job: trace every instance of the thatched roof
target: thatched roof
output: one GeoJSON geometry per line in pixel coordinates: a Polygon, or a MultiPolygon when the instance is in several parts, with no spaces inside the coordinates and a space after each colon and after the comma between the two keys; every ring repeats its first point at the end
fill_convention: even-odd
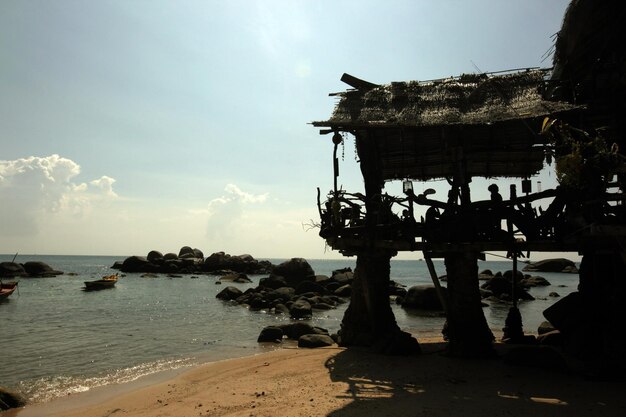
{"type": "Polygon", "coordinates": [[[541,96],[546,71],[534,69],[521,72],[501,75],[465,75],[455,78],[426,82],[411,81],[407,82],[395,82],[374,87],[351,90],[338,94],[340,99],[331,117],[326,121],[314,122],[313,125],[318,126],[346,128],[371,126],[406,127],[418,127],[452,125],[484,125],[503,121],[524,119],[546,115],[572,109],[572,105],[566,103],[546,101],[541,96]]]}
{"type": "Polygon", "coordinates": [[[355,88],[342,93],[330,94],[341,97],[331,117],[327,121],[313,122],[313,126],[330,128],[325,131],[348,131],[360,138],[376,142],[375,155],[383,180],[409,178],[424,180],[455,176],[462,169],[463,175],[487,177],[527,177],[535,174],[543,168],[544,151],[539,145],[544,142],[539,133],[544,116],[579,108],[569,103],[546,101],[540,95],[544,87],[547,70],[532,69],[513,73],[466,75],[454,78],[425,82],[395,82],[384,85],[377,85],[360,80],[346,74],[341,78],[355,88]]]}

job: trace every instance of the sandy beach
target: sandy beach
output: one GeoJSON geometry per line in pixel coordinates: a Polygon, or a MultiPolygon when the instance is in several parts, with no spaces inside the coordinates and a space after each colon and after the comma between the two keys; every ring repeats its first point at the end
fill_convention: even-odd
{"type": "MultiPolygon", "coordinates": [[[[201,365],[156,383],[110,387],[104,394],[90,393],[79,394],[49,403],[31,405],[24,409],[7,411],[4,417],[112,417],[219,416],[423,416],[620,416],[626,415],[626,398],[623,394],[626,384],[620,383],[588,380],[578,375],[532,368],[507,365],[502,359],[476,360],[453,359],[441,355],[444,343],[431,341],[422,345],[424,354],[410,357],[393,357],[374,354],[362,350],[337,348],[309,349],[287,348],[254,356],[201,365]]],[[[498,344],[498,352],[507,348],[498,344]]]]}

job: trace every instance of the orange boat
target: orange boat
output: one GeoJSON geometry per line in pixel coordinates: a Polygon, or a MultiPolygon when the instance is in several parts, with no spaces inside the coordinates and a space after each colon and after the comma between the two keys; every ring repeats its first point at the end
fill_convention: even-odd
{"type": "Polygon", "coordinates": [[[117,282],[118,278],[117,274],[106,276],[101,279],[92,281],[84,281],[86,291],[100,290],[104,289],[113,288],[117,282]]]}

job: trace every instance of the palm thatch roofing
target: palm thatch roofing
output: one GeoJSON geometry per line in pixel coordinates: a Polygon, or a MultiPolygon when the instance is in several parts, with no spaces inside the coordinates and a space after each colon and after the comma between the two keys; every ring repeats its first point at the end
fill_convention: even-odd
{"type": "Polygon", "coordinates": [[[543,167],[544,151],[538,146],[544,143],[539,133],[543,117],[580,108],[570,103],[546,101],[542,96],[548,70],[530,69],[511,73],[464,75],[454,78],[423,82],[414,81],[375,85],[344,74],[342,79],[356,88],[340,93],[330,94],[340,98],[330,118],[325,121],[312,122],[313,126],[329,128],[325,131],[349,131],[359,139],[376,141],[376,149],[383,180],[410,178],[424,180],[454,176],[463,168],[463,175],[490,177],[527,177],[535,174],[543,167]]]}

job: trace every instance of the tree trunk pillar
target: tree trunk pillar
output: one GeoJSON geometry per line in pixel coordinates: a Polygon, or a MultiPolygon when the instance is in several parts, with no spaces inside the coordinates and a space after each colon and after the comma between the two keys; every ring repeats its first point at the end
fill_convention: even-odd
{"type": "Polygon", "coordinates": [[[494,355],[493,343],[494,337],[486,322],[482,309],[478,278],[477,254],[469,252],[446,253],[445,262],[447,275],[448,301],[448,318],[445,331],[448,341],[448,354],[452,356],[467,357],[489,357],[494,355]]]}
{"type": "Polygon", "coordinates": [[[366,346],[371,347],[376,351],[389,354],[405,354],[416,353],[420,351],[419,345],[416,339],[409,334],[400,330],[396,322],[389,300],[390,268],[390,259],[396,252],[370,249],[358,253],[352,288],[352,292],[350,304],[344,315],[339,333],[339,346],[366,346]]]}

